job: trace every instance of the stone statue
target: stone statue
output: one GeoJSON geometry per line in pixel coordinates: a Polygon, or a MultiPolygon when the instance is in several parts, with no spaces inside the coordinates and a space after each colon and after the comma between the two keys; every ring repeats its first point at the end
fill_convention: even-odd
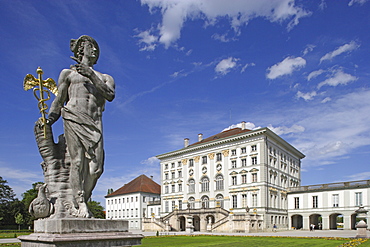
{"type": "Polygon", "coordinates": [[[99,55],[99,48],[97,42],[91,37],[84,35],[75,40],[73,38],[70,43],[71,51],[75,54],[71,58],[78,63],[61,71],[58,81],[58,93],[51,106],[46,124],[47,138],[42,138],[41,129],[44,125],[40,119],[36,124],[35,133],[40,153],[44,160],[42,164],[50,202],[56,204],[55,214],[57,218],[70,217],[77,217],[88,218],[92,216],[88,208],[87,203],[97,182],[103,171],[104,163],[104,156],[102,126],[102,115],[106,101],[112,101],[115,96],[115,86],[113,78],[107,74],[103,74],[93,69],[93,65],[97,62],[99,55]],[[60,135],[58,145],[53,142],[51,125],[62,116],[64,124],[64,136],[60,135]]]}

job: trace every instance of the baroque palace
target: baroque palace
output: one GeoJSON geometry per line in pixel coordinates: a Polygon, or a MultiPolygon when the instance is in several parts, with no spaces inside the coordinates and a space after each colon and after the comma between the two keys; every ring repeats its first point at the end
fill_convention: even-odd
{"type": "MultiPolygon", "coordinates": [[[[197,142],[190,144],[188,139],[184,139],[184,148],[156,156],[160,160],[161,174],[160,192],[156,195],[152,194],[155,201],[148,201],[142,212],[147,212],[136,219],[141,221],[140,228],[145,231],[182,231],[191,232],[195,231],[210,232],[251,232],[268,231],[274,228],[280,229],[309,229],[313,224],[316,229],[354,229],[356,222],[356,209],[363,205],[368,207],[370,198],[370,180],[307,186],[301,186],[301,160],[306,156],[268,128],[262,128],[254,130],[245,129],[246,123],[242,122],[241,127],[227,130],[207,138],[199,133],[197,142]],[[160,197],[161,201],[156,200],[160,197]]],[[[118,208],[115,198],[127,196],[117,191],[106,196],[106,201],[108,216],[113,219],[123,219],[118,215],[113,217],[113,208],[118,208]]],[[[149,192],[137,188],[136,192],[145,193],[149,192]]],[[[126,212],[131,212],[130,206],[126,204],[126,212]]]]}

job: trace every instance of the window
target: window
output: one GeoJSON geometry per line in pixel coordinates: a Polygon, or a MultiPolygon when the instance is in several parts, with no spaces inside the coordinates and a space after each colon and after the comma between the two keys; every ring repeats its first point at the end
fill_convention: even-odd
{"type": "Polygon", "coordinates": [[[236,168],[236,161],[235,160],[231,162],[231,168],[236,168]]]}
{"type": "Polygon", "coordinates": [[[334,194],[332,195],[333,203],[333,207],[338,207],[339,205],[339,194],[334,194]]]}
{"type": "Polygon", "coordinates": [[[313,208],[318,208],[318,196],[312,196],[313,202],[313,208]]]}
{"type": "Polygon", "coordinates": [[[237,177],[236,176],[232,176],[232,185],[237,185],[237,177]]]}
{"type": "Polygon", "coordinates": [[[193,179],[189,180],[189,193],[195,193],[195,181],[196,180],[193,179]]]}
{"type": "Polygon", "coordinates": [[[174,179],[175,177],[175,172],[171,172],[171,178],[174,179]]]}
{"type": "Polygon", "coordinates": [[[209,191],[209,181],[208,177],[204,177],[203,179],[202,177],[201,184],[201,190],[202,192],[209,191]]]}
{"type": "Polygon", "coordinates": [[[242,184],[248,183],[247,182],[247,176],[248,175],[244,174],[241,176],[242,180],[242,184]]]}
{"type": "Polygon", "coordinates": [[[165,164],[165,169],[168,169],[168,164],[165,164]]]}
{"type": "Polygon", "coordinates": [[[175,185],[171,185],[171,192],[174,193],[175,191],[175,185]]]}
{"type": "Polygon", "coordinates": [[[362,192],[356,192],[355,195],[355,200],[356,206],[362,206],[362,192]]]}
{"type": "Polygon", "coordinates": [[[201,198],[202,204],[202,208],[209,208],[209,200],[208,196],[204,196],[201,198]]]}
{"type": "MultiPolygon", "coordinates": [[[[253,152],[257,151],[257,145],[252,145],[251,148],[252,153],[253,152]]],[[[271,151],[270,150],[270,152],[271,152],[271,151]]]]}
{"type": "Polygon", "coordinates": [[[216,190],[223,190],[224,188],[224,180],[222,175],[218,175],[217,177],[216,175],[216,190]]]}
{"type": "Polygon", "coordinates": [[[222,161],[222,154],[221,153],[217,153],[216,156],[216,161],[222,161]]]}
{"type": "Polygon", "coordinates": [[[244,154],[246,153],[246,147],[242,147],[244,148],[241,148],[241,153],[244,154]]]}
{"type": "Polygon", "coordinates": [[[175,168],[175,163],[171,163],[171,168],[175,168]]]}
{"type": "Polygon", "coordinates": [[[144,195],[143,197],[143,202],[145,202],[146,201],[146,197],[144,195]]]}
{"type": "Polygon", "coordinates": [[[182,184],[178,184],[178,191],[181,192],[182,192],[182,184]]]}
{"type": "Polygon", "coordinates": [[[165,186],[165,192],[166,194],[169,193],[169,190],[168,186],[165,186]]]}
{"type": "Polygon", "coordinates": [[[247,160],[245,159],[243,159],[241,160],[242,166],[243,167],[247,166],[247,160]]]}
{"type": "Polygon", "coordinates": [[[224,206],[224,199],[223,195],[219,194],[216,196],[216,207],[220,207],[223,208],[224,206]]]}
{"type": "Polygon", "coordinates": [[[168,178],[168,173],[165,173],[165,180],[169,179],[168,178]]]}
{"type": "Polygon", "coordinates": [[[182,200],[179,200],[178,202],[179,206],[178,204],[179,207],[179,210],[182,210],[182,200]]]}
{"type": "Polygon", "coordinates": [[[207,156],[203,156],[202,159],[202,164],[207,164],[207,156]]]}
{"type": "Polygon", "coordinates": [[[189,167],[193,167],[194,165],[194,161],[195,160],[191,159],[189,161],[189,167]]]}
{"type": "Polygon", "coordinates": [[[257,182],[257,173],[253,173],[251,174],[252,176],[252,183],[255,182],[257,182]]]}
{"type": "Polygon", "coordinates": [[[122,198],[122,203],[125,203],[125,198],[122,198]]]}
{"type": "Polygon", "coordinates": [[[295,209],[299,209],[299,197],[294,197],[294,207],[295,209]]]}
{"type": "Polygon", "coordinates": [[[136,195],[136,202],[138,202],[138,197],[136,195]]]}
{"type": "Polygon", "coordinates": [[[178,171],[178,176],[179,178],[182,177],[182,171],[178,171]]]}
{"type": "Polygon", "coordinates": [[[191,209],[194,209],[195,207],[195,201],[194,197],[190,197],[188,201],[189,205],[190,210],[191,209]]]}
{"type": "Polygon", "coordinates": [[[257,163],[257,157],[253,157],[251,158],[252,164],[252,165],[256,165],[257,163]]]}
{"type": "Polygon", "coordinates": [[[176,210],[175,209],[175,201],[172,201],[172,211],[176,210]]]}
{"type": "Polygon", "coordinates": [[[234,156],[236,155],[236,150],[234,149],[235,150],[231,150],[231,155],[234,156]]]}
{"type": "Polygon", "coordinates": [[[252,194],[252,207],[257,207],[257,194],[252,194]]]}
{"type": "Polygon", "coordinates": [[[232,202],[233,208],[237,208],[237,195],[232,195],[232,202]]]}
{"type": "Polygon", "coordinates": [[[242,207],[245,208],[247,207],[247,194],[242,194],[242,207]]]}
{"type": "Polygon", "coordinates": [[[169,202],[167,201],[165,201],[165,212],[169,212],[169,202]]]}
{"type": "Polygon", "coordinates": [[[182,165],[181,161],[178,162],[178,167],[181,167],[182,165]]]}
{"type": "Polygon", "coordinates": [[[135,214],[137,218],[138,216],[138,208],[135,209],[136,214],[135,214]]]}

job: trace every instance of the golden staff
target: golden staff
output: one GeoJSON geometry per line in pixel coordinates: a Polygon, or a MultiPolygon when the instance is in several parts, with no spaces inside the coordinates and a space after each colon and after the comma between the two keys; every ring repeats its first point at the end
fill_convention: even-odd
{"type": "Polygon", "coordinates": [[[36,71],[38,75],[38,79],[36,79],[33,75],[29,74],[26,75],[23,86],[26,91],[32,88],[33,88],[33,91],[34,95],[38,101],[38,107],[42,116],[44,138],[46,138],[46,114],[48,114],[46,111],[48,108],[47,104],[44,102],[50,99],[50,93],[49,91],[44,89],[45,88],[49,89],[54,95],[58,95],[58,92],[56,84],[54,80],[50,78],[43,80],[42,79],[43,70],[39,67],[36,71]],[[44,92],[47,93],[47,98],[44,98],[44,92]],[[37,91],[39,91],[39,96],[37,95],[37,91]],[[35,87],[38,86],[38,88],[35,87]]]}

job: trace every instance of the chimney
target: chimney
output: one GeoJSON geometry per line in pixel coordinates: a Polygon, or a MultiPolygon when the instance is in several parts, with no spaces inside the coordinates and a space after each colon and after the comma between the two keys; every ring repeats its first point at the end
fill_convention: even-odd
{"type": "Polygon", "coordinates": [[[153,181],[153,176],[151,176],[150,177],[153,181]]]}
{"type": "Polygon", "coordinates": [[[247,122],[243,121],[241,123],[241,129],[244,130],[246,129],[246,123],[247,122]]]}
{"type": "Polygon", "coordinates": [[[202,141],[203,139],[203,134],[201,133],[199,134],[198,135],[198,142],[202,141]]]}
{"type": "Polygon", "coordinates": [[[189,140],[190,139],[186,138],[184,140],[184,147],[188,147],[189,145],[189,140]]]}

